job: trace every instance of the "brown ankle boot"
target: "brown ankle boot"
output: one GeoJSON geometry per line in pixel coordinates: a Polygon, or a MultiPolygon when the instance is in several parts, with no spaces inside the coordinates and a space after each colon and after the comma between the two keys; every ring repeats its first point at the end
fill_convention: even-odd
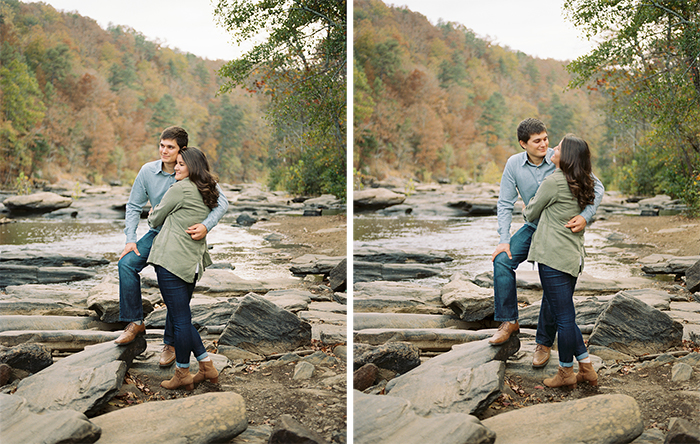
{"type": "Polygon", "coordinates": [[[579,383],[585,381],[592,386],[597,386],[598,384],[597,378],[598,379],[596,371],[593,367],[592,363],[585,363],[579,362],[579,370],[576,374],[576,381],[579,383]]]}
{"type": "Polygon", "coordinates": [[[193,378],[193,382],[198,384],[208,378],[212,383],[218,383],[218,372],[214,366],[212,361],[199,361],[199,370],[197,374],[193,378]]]}
{"type": "Polygon", "coordinates": [[[573,367],[563,367],[559,366],[557,374],[552,378],[548,378],[543,381],[545,385],[552,388],[566,386],[572,389],[576,387],[577,380],[576,376],[573,371],[573,367]]]}
{"type": "Polygon", "coordinates": [[[170,380],[161,382],[161,386],[167,389],[172,390],[185,386],[183,387],[187,390],[194,390],[193,375],[190,373],[188,368],[177,367],[174,376],[170,380]]]}

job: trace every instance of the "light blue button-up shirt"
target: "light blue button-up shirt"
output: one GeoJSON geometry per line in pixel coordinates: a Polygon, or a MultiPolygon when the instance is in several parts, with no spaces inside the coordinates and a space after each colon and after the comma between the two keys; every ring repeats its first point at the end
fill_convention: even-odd
{"type": "MultiPolygon", "coordinates": [[[[157,206],[170,186],[176,182],[174,173],[170,174],[165,173],[162,168],[162,159],[144,164],[136,177],[132,187],[129,200],[126,206],[125,225],[126,243],[137,243],[136,231],[138,226],[143,207],[150,201],[152,207],[157,206]]],[[[228,207],[228,202],[221,188],[217,185],[219,192],[218,204],[201,223],[206,226],[208,233],[215,226],[227,211],[228,207]]]]}
{"type": "MultiPolygon", "coordinates": [[[[540,165],[535,165],[530,162],[525,151],[514,155],[509,158],[504,169],[501,181],[499,197],[497,205],[497,211],[499,243],[509,243],[511,236],[510,231],[512,220],[512,213],[519,194],[526,204],[534,197],[542,181],[554,171],[556,167],[551,160],[554,150],[549,148],[545,157],[540,165]]],[[[595,213],[604,195],[604,186],[597,177],[593,176],[594,180],[595,198],[594,203],[586,207],[580,214],[589,224],[595,213]]],[[[535,228],[538,221],[527,222],[535,228]]]]}

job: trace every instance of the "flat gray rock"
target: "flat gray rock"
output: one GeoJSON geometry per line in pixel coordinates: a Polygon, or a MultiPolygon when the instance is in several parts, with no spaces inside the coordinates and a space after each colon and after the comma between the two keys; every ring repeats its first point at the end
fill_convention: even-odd
{"type": "Polygon", "coordinates": [[[44,300],[52,300],[58,302],[62,302],[76,306],[87,306],[87,302],[88,292],[71,288],[64,285],[56,284],[52,285],[38,284],[27,284],[25,285],[15,285],[6,287],[5,292],[8,296],[23,300],[35,299],[44,300]]]}
{"type": "Polygon", "coordinates": [[[354,342],[363,343],[374,345],[378,345],[389,342],[409,342],[426,351],[447,351],[456,345],[490,338],[495,333],[495,329],[474,331],[472,330],[460,330],[448,328],[438,329],[434,328],[430,329],[419,328],[399,329],[386,328],[382,329],[366,329],[353,332],[354,342]]]}
{"type": "Polygon", "coordinates": [[[362,444],[392,443],[400,444],[424,444],[429,443],[452,444],[490,444],[494,442],[495,434],[483,425],[476,417],[461,413],[437,414],[430,417],[426,417],[416,414],[410,402],[406,400],[390,396],[374,395],[367,395],[358,391],[353,391],[353,444],[362,444]]]}
{"type": "Polygon", "coordinates": [[[63,443],[93,443],[101,436],[101,428],[90,422],[83,413],[70,409],[47,411],[36,413],[30,409],[25,399],[20,396],[14,395],[0,394],[0,441],[4,444],[63,443]]]}
{"type": "Polygon", "coordinates": [[[145,403],[114,411],[92,419],[93,423],[102,429],[102,436],[98,442],[102,444],[118,444],[129,443],[133,444],[172,443],[205,444],[216,442],[228,442],[248,428],[244,400],[239,394],[231,392],[216,392],[172,400],[145,403]],[[135,434],[134,424],[147,424],[147,427],[140,427],[135,434]]]}
{"type": "Polygon", "coordinates": [[[355,331],[367,329],[393,328],[397,329],[432,328],[446,328],[465,329],[469,328],[470,324],[459,319],[455,316],[445,315],[418,314],[400,313],[363,313],[359,312],[353,314],[353,328],[355,331]]]}
{"type": "Polygon", "coordinates": [[[644,431],[644,426],[639,408],[634,398],[626,395],[597,395],[573,401],[542,404],[515,410],[486,419],[482,423],[496,434],[495,444],[554,444],[582,442],[582,437],[595,437],[596,444],[617,444],[630,443],[644,431]]]}
{"type": "Polygon", "coordinates": [[[13,330],[17,331],[36,330],[85,330],[93,328],[100,328],[107,329],[107,325],[101,322],[97,318],[91,317],[55,316],[34,316],[12,315],[0,316],[0,331],[9,331],[13,330]]]}
{"type": "Polygon", "coordinates": [[[426,304],[438,305],[442,305],[441,292],[439,288],[408,282],[372,281],[374,282],[355,282],[353,286],[353,299],[374,298],[390,295],[393,297],[400,297],[426,304]]]}
{"type": "Polygon", "coordinates": [[[78,330],[25,330],[23,331],[8,331],[0,332],[0,345],[6,346],[10,347],[25,343],[32,343],[41,344],[52,350],[76,352],[83,350],[87,346],[112,341],[117,339],[122,331],[78,330]]]}
{"type": "Polygon", "coordinates": [[[30,409],[36,412],[69,408],[90,415],[96,411],[113,397],[122,385],[124,376],[134,357],[147,349],[144,337],[140,335],[133,343],[123,346],[119,346],[112,342],[89,346],[83,351],[64,358],[43,370],[22,380],[18,385],[15,395],[24,397],[30,409]]]}

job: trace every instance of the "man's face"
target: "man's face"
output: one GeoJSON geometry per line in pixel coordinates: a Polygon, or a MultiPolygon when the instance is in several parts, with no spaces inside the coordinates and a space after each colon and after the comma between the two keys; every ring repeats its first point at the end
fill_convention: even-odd
{"type": "Polygon", "coordinates": [[[180,148],[175,140],[169,139],[161,139],[159,147],[159,152],[163,163],[175,165],[180,148]]]}
{"type": "Polygon", "coordinates": [[[546,156],[549,143],[547,132],[542,132],[542,133],[531,135],[527,143],[520,141],[522,148],[525,149],[531,161],[535,161],[535,163],[540,163],[545,156],[546,156]]]}

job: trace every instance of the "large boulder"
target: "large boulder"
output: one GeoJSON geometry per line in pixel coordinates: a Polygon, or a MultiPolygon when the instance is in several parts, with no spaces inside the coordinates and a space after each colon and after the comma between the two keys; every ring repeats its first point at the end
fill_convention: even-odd
{"type": "Polygon", "coordinates": [[[634,297],[628,295],[623,292],[616,295],[612,298],[599,317],[589,338],[589,344],[607,347],[630,355],[639,356],[649,353],[662,353],[673,347],[682,345],[683,325],[673,319],[665,313],[654,308],[634,297]]]}
{"type": "Polygon", "coordinates": [[[369,188],[367,189],[353,192],[353,207],[356,212],[373,211],[389,207],[394,205],[398,205],[404,202],[407,197],[403,194],[398,194],[384,188],[369,188]]]}
{"type": "Polygon", "coordinates": [[[630,443],[645,430],[639,407],[634,398],[623,394],[593,396],[573,401],[541,404],[511,411],[484,420],[483,424],[497,435],[496,444],[553,444],[585,442],[585,438],[598,444],[617,444],[630,443]]]}
{"type": "Polygon", "coordinates": [[[390,342],[377,346],[373,346],[365,344],[353,343],[353,367],[356,370],[367,364],[373,364],[380,368],[391,370],[399,374],[404,374],[417,367],[421,364],[420,357],[420,350],[412,344],[400,342],[390,342]]]}
{"type": "Polygon", "coordinates": [[[31,373],[36,373],[48,367],[53,364],[52,354],[50,349],[40,344],[21,344],[10,348],[0,347],[0,362],[8,365],[16,369],[21,369],[31,373]]]}
{"type": "Polygon", "coordinates": [[[462,413],[437,414],[426,417],[417,414],[409,401],[391,396],[367,395],[358,391],[353,391],[353,444],[393,443],[410,444],[438,443],[443,444],[490,444],[494,442],[495,434],[481,424],[476,417],[462,413]]]}
{"type": "Polygon", "coordinates": [[[72,204],[73,200],[55,193],[47,192],[41,192],[28,195],[21,195],[10,197],[4,200],[3,204],[9,209],[11,213],[47,213],[62,208],[68,207],[72,204]]]}
{"type": "Polygon", "coordinates": [[[92,422],[102,429],[102,436],[98,442],[102,444],[121,444],[127,442],[132,444],[173,443],[204,444],[215,442],[228,442],[247,429],[247,420],[244,401],[240,395],[232,392],[218,392],[172,400],[146,403],[115,411],[93,418],[92,422]],[[135,430],[134,424],[144,425],[135,430]]]}
{"type": "Polygon", "coordinates": [[[470,322],[475,321],[480,321],[494,314],[493,291],[481,288],[467,279],[461,274],[457,273],[452,277],[450,282],[442,287],[442,300],[445,306],[449,307],[464,321],[470,322]]]}
{"type": "Polygon", "coordinates": [[[219,339],[219,344],[234,346],[257,354],[268,355],[294,350],[299,347],[311,344],[311,325],[290,312],[255,294],[248,294],[235,304],[233,312],[224,330],[219,339]]]}

